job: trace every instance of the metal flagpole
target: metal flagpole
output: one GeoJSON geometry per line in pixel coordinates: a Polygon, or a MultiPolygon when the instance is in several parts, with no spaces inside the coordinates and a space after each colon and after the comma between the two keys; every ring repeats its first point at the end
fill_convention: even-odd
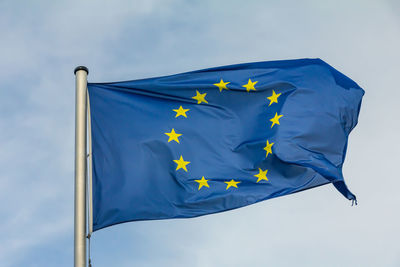
{"type": "Polygon", "coordinates": [[[83,66],[78,66],[74,71],[76,78],[76,93],[75,116],[75,196],[74,233],[74,267],[86,267],[86,161],[86,147],[87,143],[86,139],[87,135],[86,127],[87,113],[87,81],[88,69],[83,66]]]}

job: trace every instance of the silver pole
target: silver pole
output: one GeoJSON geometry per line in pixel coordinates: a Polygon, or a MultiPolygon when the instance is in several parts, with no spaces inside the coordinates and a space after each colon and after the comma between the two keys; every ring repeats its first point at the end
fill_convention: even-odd
{"type": "Polygon", "coordinates": [[[76,89],[75,122],[75,205],[74,228],[74,267],[86,267],[86,144],[86,139],[87,131],[86,133],[87,108],[86,104],[87,98],[87,81],[88,69],[83,66],[78,66],[74,71],[76,78],[76,89]]]}

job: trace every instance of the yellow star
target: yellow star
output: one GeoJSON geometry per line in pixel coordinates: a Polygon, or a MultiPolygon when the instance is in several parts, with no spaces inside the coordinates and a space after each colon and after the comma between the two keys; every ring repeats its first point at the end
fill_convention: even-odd
{"type": "Polygon", "coordinates": [[[213,84],[218,87],[220,91],[221,93],[223,89],[229,90],[226,85],[230,83],[231,82],[223,82],[222,78],[221,81],[218,83],[213,84]]]}
{"type": "Polygon", "coordinates": [[[283,115],[279,115],[276,113],[274,117],[275,118],[270,119],[270,120],[272,123],[271,128],[276,124],[280,125],[279,120],[283,115]]]}
{"type": "Polygon", "coordinates": [[[173,128],[170,133],[165,133],[169,138],[168,142],[172,141],[173,140],[177,142],[178,144],[179,142],[179,141],[178,137],[182,135],[183,134],[177,134],[174,129],[175,128],[173,128]]]}
{"type": "Polygon", "coordinates": [[[272,90],[272,95],[269,97],[266,98],[270,100],[269,106],[273,103],[278,103],[278,98],[281,94],[282,93],[276,94],[274,90],[272,90]]]}
{"type": "Polygon", "coordinates": [[[184,161],[182,157],[182,155],[181,155],[179,160],[173,160],[176,164],[177,162],[177,166],[176,170],[178,170],[182,168],[183,169],[187,172],[187,170],[186,165],[190,163],[189,161],[184,161]]]}
{"type": "Polygon", "coordinates": [[[198,190],[199,190],[204,186],[208,187],[209,189],[208,181],[210,180],[206,180],[204,177],[204,175],[201,180],[195,180],[198,184],[199,182],[199,185],[198,190]]]}
{"type": "Polygon", "coordinates": [[[175,111],[177,113],[175,117],[175,118],[181,116],[183,116],[187,118],[186,112],[190,110],[191,109],[183,109],[181,105],[179,108],[180,109],[173,109],[173,111],[175,111]]]}
{"type": "Polygon", "coordinates": [[[235,181],[232,179],[231,181],[225,182],[223,182],[227,184],[226,190],[233,186],[233,187],[238,188],[237,185],[237,184],[241,182],[239,181],[235,181]]]}
{"type": "Polygon", "coordinates": [[[258,84],[258,81],[252,82],[250,78],[248,82],[248,83],[242,86],[243,87],[245,87],[248,92],[251,90],[256,90],[254,86],[257,82],[258,84]]]}
{"type": "Polygon", "coordinates": [[[268,181],[268,177],[267,179],[266,175],[268,171],[268,170],[263,171],[260,167],[259,169],[259,173],[255,175],[254,176],[258,178],[257,183],[261,181],[261,180],[265,180],[268,181]]]}
{"type": "Polygon", "coordinates": [[[208,103],[205,99],[205,97],[207,93],[200,94],[199,91],[196,90],[196,96],[192,97],[194,99],[198,101],[197,103],[199,104],[203,102],[208,103]]]}
{"type": "Polygon", "coordinates": [[[272,145],[273,147],[274,143],[269,143],[268,139],[267,141],[266,143],[266,147],[264,147],[264,149],[266,152],[266,157],[270,154],[272,154],[272,145]]]}

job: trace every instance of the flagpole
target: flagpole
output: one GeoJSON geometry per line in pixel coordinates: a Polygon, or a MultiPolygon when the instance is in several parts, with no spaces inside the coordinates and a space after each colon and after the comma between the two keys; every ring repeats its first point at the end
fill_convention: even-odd
{"type": "Polygon", "coordinates": [[[87,80],[88,70],[85,66],[80,66],[74,69],[74,73],[76,77],[76,92],[75,115],[75,188],[74,219],[74,267],[86,267],[86,161],[86,150],[87,140],[86,142],[87,134],[86,130],[87,112],[87,80]]]}

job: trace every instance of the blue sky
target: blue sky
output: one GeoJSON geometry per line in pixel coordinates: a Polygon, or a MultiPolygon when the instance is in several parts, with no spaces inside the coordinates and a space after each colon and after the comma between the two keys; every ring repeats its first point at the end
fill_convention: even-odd
{"type": "Polygon", "coordinates": [[[0,266],[71,266],[73,261],[74,81],[73,69],[80,64],[90,68],[89,81],[98,82],[125,80],[170,74],[209,67],[245,62],[310,57],[319,57],[352,78],[366,91],[358,125],[350,137],[344,172],[348,186],[358,197],[359,205],[355,208],[330,185],[267,201],[229,212],[192,219],[127,223],[97,231],[92,238],[92,253],[94,266],[374,266],[400,266],[400,216],[398,212],[400,182],[398,173],[400,116],[398,77],[400,70],[400,5],[398,1],[177,1],[173,0],[159,1],[21,1],[1,0],[0,5],[0,212],[0,266]]]}

